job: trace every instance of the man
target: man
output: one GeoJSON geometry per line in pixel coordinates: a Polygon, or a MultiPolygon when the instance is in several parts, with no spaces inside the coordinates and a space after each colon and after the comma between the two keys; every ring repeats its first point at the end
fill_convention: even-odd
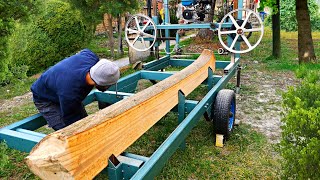
{"type": "Polygon", "coordinates": [[[47,121],[49,126],[56,130],[61,129],[87,116],[87,114],[82,103],[85,98],[90,92],[94,86],[100,91],[104,91],[117,82],[120,76],[119,67],[114,63],[105,59],[99,60],[98,56],[88,49],[84,49],[78,53],[61,61],[44,72],[38,80],[32,84],[31,88],[35,105],[39,111],[47,121]]]}

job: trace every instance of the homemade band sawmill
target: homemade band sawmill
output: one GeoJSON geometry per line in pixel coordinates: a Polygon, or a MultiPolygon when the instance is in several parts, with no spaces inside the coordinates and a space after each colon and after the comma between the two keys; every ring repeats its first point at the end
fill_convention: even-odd
{"type": "MultiPolygon", "coordinates": [[[[238,0],[236,5],[238,9],[228,12],[219,23],[204,23],[170,24],[168,0],[164,0],[164,20],[160,25],[157,13],[151,17],[140,14],[132,16],[127,22],[125,32],[126,39],[130,47],[138,51],[145,51],[151,48],[158,48],[160,39],[166,41],[166,55],[160,58],[142,65],[143,69],[120,79],[117,84],[104,93],[94,89],[83,102],[86,106],[95,101],[105,105],[101,110],[65,128],[47,135],[34,131],[47,124],[41,114],[37,114],[7,126],[0,129],[0,140],[6,142],[8,147],[30,153],[26,158],[26,162],[31,171],[42,179],[92,179],[103,170],[107,169],[109,179],[151,179],[159,173],[176,150],[184,144],[187,136],[202,116],[212,121],[217,139],[216,146],[222,146],[225,139],[229,137],[234,127],[236,110],[236,96],[233,90],[223,89],[230,79],[236,75],[237,81],[237,89],[240,89],[240,54],[253,50],[261,41],[263,34],[263,25],[259,16],[252,10],[243,8],[243,0],[238,0]],[[218,32],[219,40],[223,48],[219,50],[219,54],[227,54],[231,57],[229,61],[216,60],[214,51],[204,50],[197,59],[175,59],[171,57],[169,30],[178,30],[180,29],[210,29],[218,32]],[[126,152],[127,148],[133,143],[170,111],[178,112],[178,122],[176,128],[150,157],[146,157],[126,152]],[[208,91],[200,101],[189,100],[185,97],[194,91],[200,84],[207,85],[208,91]],[[152,81],[154,85],[135,94],[138,82],[141,78],[152,81]],[[176,66],[185,68],[180,71],[174,72],[162,70],[176,66]],[[223,75],[214,74],[216,69],[223,69],[223,75]],[[158,37],[162,29],[165,33],[164,37],[158,37]],[[140,46],[135,45],[140,42],[140,46]],[[253,36],[258,38],[249,38],[253,36]]],[[[185,12],[184,18],[189,17],[190,13],[197,13],[197,8],[202,2],[202,7],[209,8],[210,1],[182,0],[182,4],[190,11],[185,12]]],[[[179,42],[179,35],[176,35],[176,42],[179,42]]]]}

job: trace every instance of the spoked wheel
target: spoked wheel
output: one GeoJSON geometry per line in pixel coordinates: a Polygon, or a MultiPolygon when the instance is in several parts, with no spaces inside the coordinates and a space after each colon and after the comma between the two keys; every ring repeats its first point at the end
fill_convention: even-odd
{"type": "Polygon", "coordinates": [[[224,89],[219,91],[217,95],[215,100],[213,113],[214,115],[213,121],[214,123],[214,130],[215,134],[220,134],[224,136],[224,140],[229,138],[234,126],[236,110],[236,103],[235,94],[233,90],[224,89]]]}
{"type": "Polygon", "coordinates": [[[129,19],[126,24],[125,31],[125,37],[128,44],[131,47],[137,51],[146,51],[148,50],[155,44],[156,40],[157,30],[154,21],[149,17],[141,14],[137,14],[129,18],[129,19]],[[140,41],[140,46],[139,44],[140,41]]]}
{"type": "Polygon", "coordinates": [[[258,46],[262,39],[264,31],[262,21],[259,15],[253,11],[249,9],[237,9],[230,12],[224,16],[219,25],[218,32],[218,34],[219,40],[222,46],[229,51],[235,53],[246,53],[252,50],[256,47],[258,46]],[[228,43],[225,43],[222,37],[223,35],[227,35],[231,37],[232,39],[232,43],[228,45],[228,43]],[[244,19],[245,20],[239,19],[235,20],[237,19],[234,18],[236,14],[240,13],[241,12],[246,15],[244,19]],[[243,50],[238,50],[234,49],[236,42],[243,42],[241,48],[242,46],[243,50]],[[222,27],[225,22],[227,22],[228,21],[232,23],[232,24],[231,28],[226,29],[222,27]],[[254,38],[249,38],[254,35],[259,38],[258,39],[254,38]]]}

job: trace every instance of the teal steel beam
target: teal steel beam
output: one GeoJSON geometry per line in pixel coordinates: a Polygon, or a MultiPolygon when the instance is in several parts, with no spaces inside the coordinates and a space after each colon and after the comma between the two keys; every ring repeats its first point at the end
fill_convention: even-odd
{"type": "Polygon", "coordinates": [[[118,92],[110,91],[104,91],[106,92],[95,91],[96,100],[100,102],[104,102],[106,103],[113,104],[127,97],[129,97],[135,94],[131,93],[118,92]]]}
{"type": "MultiPolygon", "coordinates": [[[[185,118],[186,114],[186,104],[185,106],[186,99],[184,94],[183,91],[179,90],[178,93],[178,121],[179,125],[185,118]]],[[[185,149],[186,147],[185,139],[182,143],[181,141],[180,147],[181,149],[185,149]]]]}
{"type": "MultiPolygon", "coordinates": [[[[209,91],[213,88],[215,81],[216,76],[214,76],[213,71],[209,66],[208,71],[208,76],[207,81],[208,91],[209,91]]],[[[212,103],[207,103],[206,107],[207,111],[206,109],[206,114],[204,115],[206,119],[207,121],[208,119],[208,121],[212,119],[212,112],[211,107],[212,109],[212,103]]],[[[220,77],[219,80],[221,79],[220,77]]]]}
{"type": "MultiPolygon", "coordinates": [[[[169,0],[164,0],[164,7],[163,7],[165,12],[164,25],[170,24],[169,6],[169,0]]],[[[166,40],[166,52],[170,52],[170,40],[166,40]]],[[[165,36],[166,38],[170,37],[170,31],[167,27],[165,30],[165,36]]]]}
{"type": "Polygon", "coordinates": [[[213,71],[209,66],[208,71],[208,76],[207,80],[208,88],[208,92],[211,88],[212,89],[214,81],[214,76],[213,71]]]}
{"type": "MultiPolygon", "coordinates": [[[[222,77],[223,76],[217,75],[212,75],[213,81],[212,80],[213,85],[217,83],[222,77]]],[[[208,79],[206,79],[202,84],[208,85],[208,79]]]]}
{"type": "Polygon", "coordinates": [[[42,138],[46,136],[46,134],[40,133],[33,131],[28,130],[20,128],[16,129],[17,132],[19,132],[27,134],[34,136],[36,136],[42,138]]]}
{"type": "Polygon", "coordinates": [[[162,63],[166,61],[169,61],[170,59],[170,57],[169,56],[165,56],[163,57],[158,60],[154,60],[150,62],[143,64],[142,68],[143,67],[145,69],[147,69],[160,63],[162,63]]]}
{"type": "MultiPolygon", "coordinates": [[[[179,66],[184,67],[188,66],[194,62],[195,60],[188,59],[190,60],[184,59],[183,60],[177,59],[171,59],[169,64],[172,66],[179,66]]],[[[215,63],[216,69],[224,69],[226,67],[230,64],[230,61],[216,61],[215,63]]]]}
{"type": "MultiPolygon", "coordinates": [[[[117,84],[117,91],[123,92],[132,93],[135,91],[138,82],[141,78],[140,72],[139,71],[124,77],[120,79],[119,80],[117,84]]],[[[115,84],[108,89],[110,91],[116,91],[116,89],[115,84]]]]}
{"type": "Polygon", "coordinates": [[[216,61],[215,66],[216,64],[215,68],[218,69],[223,69],[230,64],[230,61],[216,61]]]}
{"type": "MultiPolygon", "coordinates": [[[[219,24],[217,23],[202,23],[200,24],[194,23],[192,24],[166,24],[156,25],[156,28],[159,30],[166,29],[170,30],[183,29],[208,29],[217,30],[219,26],[219,24]]],[[[222,28],[230,28],[233,24],[234,23],[223,23],[222,28]]]]}
{"type": "Polygon", "coordinates": [[[217,75],[213,75],[213,83],[214,85],[217,84],[222,77],[223,76],[217,75]]]}
{"type": "Polygon", "coordinates": [[[85,106],[95,101],[96,100],[95,91],[98,91],[96,90],[92,90],[82,102],[84,106],[85,104],[85,106]]]}
{"type": "Polygon", "coordinates": [[[170,59],[169,65],[170,64],[172,66],[177,66],[186,67],[193,63],[195,60],[187,59],[170,59]]]}
{"type": "MultiPolygon", "coordinates": [[[[191,100],[185,100],[185,113],[187,114],[189,113],[195,108],[199,101],[191,100]]],[[[176,106],[170,111],[174,112],[178,112],[178,106],[176,106]]]]}
{"type": "Polygon", "coordinates": [[[186,100],[185,103],[185,113],[187,114],[191,112],[196,106],[199,102],[200,101],[190,100],[186,100]]]}
{"type": "Polygon", "coordinates": [[[169,61],[164,62],[160,63],[159,63],[154,66],[151,67],[144,70],[150,70],[155,71],[159,70],[164,69],[168,66],[169,66],[169,61]]]}
{"type": "Polygon", "coordinates": [[[166,72],[150,71],[143,70],[139,72],[141,72],[141,79],[154,80],[163,80],[169,77],[175,73],[170,72],[166,72]]]}
{"type": "Polygon", "coordinates": [[[113,180],[117,180],[130,179],[138,170],[142,165],[148,158],[141,156],[128,153],[126,157],[122,154],[116,157],[112,156],[111,157],[108,161],[108,167],[104,170],[107,170],[108,174],[108,178],[113,180]]]}
{"type": "Polygon", "coordinates": [[[14,123],[3,128],[7,129],[16,130],[14,129],[20,128],[30,130],[35,130],[42,126],[46,125],[47,123],[45,119],[44,119],[40,113],[26,118],[20,121],[14,123]]]}
{"type": "Polygon", "coordinates": [[[12,130],[4,128],[3,128],[1,129],[0,130],[0,139],[1,141],[5,141],[9,148],[17,149],[17,150],[25,152],[30,152],[31,150],[43,137],[41,137],[25,133],[19,132],[12,130]]]}
{"type": "Polygon", "coordinates": [[[213,103],[213,100],[220,89],[221,89],[225,86],[235,73],[237,68],[238,63],[234,63],[236,64],[230,69],[230,73],[221,78],[219,82],[213,87],[199,103],[190,113],[178,126],[170,135],[153,154],[150,158],[137,172],[131,179],[152,179],[161,171],[165,164],[177,149],[179,146],[185,139],[192,129],[197,123],[200,117],[204,114],[207,109],[208,105],[213,103]]]}
{"type": "Polygon", "coordinates": [[[169,63],[168,63],[170,59],[170,57],[169,56],[165,56],[159,59],[160,60],[155,60],[148,63],[143,64],[142,66],[144,70],[152,70],[157,69],[154,67],[158,67],[157,68],[162,65],[162,66],[168,64],[169,66],[169,63]]]}
{"type": "Polygon", "coordinates": [[[120,155],[135,159],[140,160],[145,162],[149,160],[149,157],[142,156],[130,153],[126,152],[125,152],[120,155]]]}

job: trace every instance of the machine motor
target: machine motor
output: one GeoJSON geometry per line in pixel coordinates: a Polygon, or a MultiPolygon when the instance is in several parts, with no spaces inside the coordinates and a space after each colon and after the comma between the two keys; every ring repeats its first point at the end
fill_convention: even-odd
{"type": "Polygon", "coordinates": [[[182,0],[182,4],[183,8],[182,16],[187,23],[190,22],[204,21],[205,17],[205,15],[209,13],[211,10],[211,5],[212,0],[182,0]]]}

